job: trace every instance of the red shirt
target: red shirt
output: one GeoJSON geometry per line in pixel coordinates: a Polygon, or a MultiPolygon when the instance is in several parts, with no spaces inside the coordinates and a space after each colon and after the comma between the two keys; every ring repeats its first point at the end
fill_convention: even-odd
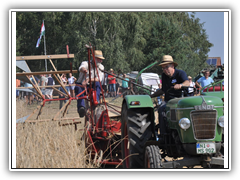
{"type": "MultiPolygon", "coordinates": [[[[116,79],[115,78],[111,80],[108,80],[108,83],[111,84],[116,84],[116,79]]],[[[109,75],[108,74],[108,78],[114,77],[115,76],[109,75]]]]}
{"type": "Polygon", "coordinates": [[[16,87],[20,87],[20,80],[18,79],[16,79],[16,87]]]}

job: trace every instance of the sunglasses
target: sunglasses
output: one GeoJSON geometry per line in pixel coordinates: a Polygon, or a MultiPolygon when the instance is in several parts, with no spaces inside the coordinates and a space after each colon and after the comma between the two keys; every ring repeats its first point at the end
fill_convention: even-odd
{"type": "Polygon", "coordinates": [[[162,71],[163,70],[167,69],[172,66],[168,65],[164,67],[162,67],[162,71]]]}

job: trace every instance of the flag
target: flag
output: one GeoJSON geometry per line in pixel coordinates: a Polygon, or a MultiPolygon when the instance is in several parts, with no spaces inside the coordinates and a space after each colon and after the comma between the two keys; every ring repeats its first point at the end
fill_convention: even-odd
{"type": "Polygon", "coordinates": [[[43,21],[40,32],[40,36],[37,42],[36,47],[37,49],[39,47],[41,40],[42,36],[45,35],[45,30],[44,21],[43,21]]]}
{"type": "Polygon", "coordinates": [[[44,20],[41,27],[40,35],[43,35],[41,36],[45,35],[45,31],[44,20]]]}
{"type": "Polygon", "coordinates": [[[37,42],[36,47],[37,49],[39,47],[41,40],[41,36],[42,38],[41,34],[37,42]]]}

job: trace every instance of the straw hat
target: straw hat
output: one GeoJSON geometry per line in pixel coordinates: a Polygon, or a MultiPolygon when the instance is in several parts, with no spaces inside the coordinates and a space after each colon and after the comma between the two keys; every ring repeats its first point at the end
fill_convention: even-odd
{"type": "Polygon", "coordinates": [[[98,50],[94,50],[96,51],[93,53],[95,53],[95,57],[102,59],[106,59],[103,57],[102,51],[98,50]]]}
{"type": "Polygon", "coordinates": [[[112,67],[110,70],[111,71],[113,71],[112,67]]]}
{"type": "Polygon", "coordinates": [[[179,65],[175,62],[173,60],[172,56],[168,55],[164,55],[162,59],[162,62],[158,65],[161,66],[167,64],[173,63],[175,67],[179,65]]]}

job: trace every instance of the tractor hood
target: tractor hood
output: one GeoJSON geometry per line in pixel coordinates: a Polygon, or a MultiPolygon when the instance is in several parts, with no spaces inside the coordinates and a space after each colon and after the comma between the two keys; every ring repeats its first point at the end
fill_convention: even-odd
{"type": "Polygon", "coordinates": [[[167,106],[172,109],[175,108],[186,108],[193,107],[201,105],[205,101],[207,105],[219,106],[223,106],[223,103],[221,99],[217,97],[209,96],[191,96],[193,97],[189,97],[179,98],[173,99],[168,102],[167,106]]]}

